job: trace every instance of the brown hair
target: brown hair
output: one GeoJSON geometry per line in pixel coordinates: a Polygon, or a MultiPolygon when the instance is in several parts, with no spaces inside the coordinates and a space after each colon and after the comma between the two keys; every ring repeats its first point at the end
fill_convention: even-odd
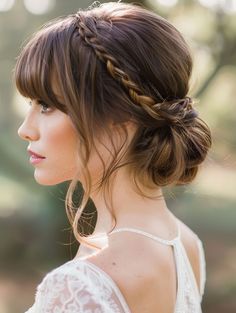
{"type": "MultiPolygon", "coordinates": [[[[104,171],[98,187],[108,191],[112,175],[119,167],[129,164],[134,182],[141,194],[141,186],[157,186],[189,184],[196,176],[199,166],[204,160],[211,145],[211,135],[208,126],[198,115],[191,98],[187,96],[192,68],[192,58],[185,41],[177,29],[163,18],[138,5],[112,2],[99,5],[53,21],[47,24],[31,38],[19,55],[15,69],[15,76],[17,88],[23,96],[33,99],[40,99],[49,105],[69,114],[77,130],[81,145],[80,151],[86,182],[80,208],[74,213],[72,197],[77,183],[76,177],[72,182],[68,190],[66,202],[67,213],[77,239],[86,243],[77,231],[78,221],[91,193],[91,178],[87,166],[92,148],[96,150],[94,139],[104,132],[108,135],[115,150],[110,152],[113,157],[111,164],[104,164],[104,171]],[[108,126],[110,121],[120,125],[122,142],[118,150],[116,149],[108,126]],[[138,126],[129,146],[125,146],[127,131],[123,123],[131,119],[138,126]],[[64,101],[60,102],[53,91],[52,86],[53,77],[55,77],[64,101]]],[[[110,209],[115,221],[115,216],[110,209]]]]}

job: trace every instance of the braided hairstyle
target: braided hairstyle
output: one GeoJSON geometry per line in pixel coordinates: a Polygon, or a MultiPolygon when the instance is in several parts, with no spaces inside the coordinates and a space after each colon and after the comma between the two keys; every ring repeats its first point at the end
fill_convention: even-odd
{"type": "MultiPolygon", "coordinates": [[[[80,11],[75,14],[76,22],[80,36],[84,41],[87,46],[91,47],[99,60],[105,64],[108,72],[121,86],[125,88],[132,102],[142,110],[143,116],[149,117],[143,128],[140,127],[132,147],[134,150],[132,163],[138,162],[142,174],[144,169],[149,171],[149,175],[157,186],[163,186],[175,183],[177,185],[189,183],[197,174],[198,165],[203,161],[211,144],[211,138],[209,129],[205,122],[198,117],[198,113],[193,107],[193,102],[191,98],[186,96],[188,81],[190,77],[192,66],[192,60],[186,44],[184,40],[177,30],[166,21],[160,18],[159,22],[163,22],[163,26],[170,31],[169,37],[165,32],[167,39],[172,39],[172,44],[166,41],[165,46],[169,45],[168,50],[173,49],[173,51],[169,51],[170,57],[175,54],[175,58],[182,57],[181,64],[179,64],[178,73],[174,73],[170,71],[169,75],[178,74],[174,79],[183,80],[179,82],[185,85],[185,93],[181,94],[181,90],[174,90],[170,93],[160,93],[158,90],[160,84],[153,85],[153,81],[145,81],[145,83],[153,92],[145,92],[144,84],[138,84],[131,78],[123,64],[116,59],[115,55],[110,54],[106,48],[106,42],[103,41],[104,36],[98,32],[98,25],[100,21],[98,8],[92,15],[87,12],[80,11]],[[167,135],[165,140],[161,134],[161,130],[167,135]],[[170,37],[176,34],[176,38],[170,37]]],[[[133,8],[129,5],[118,4],[116,14],[119,18],[119,13],[124,13],[124,9],[133,8]]],[[[146,12],[149,18],[155,18],[154,15],[146,12]]],[[[107,21],[112,26],[112,18],[108,17],[107,21]]],[[[150,42],[145,49],[151,49],[150,42]]],[[[135,8],[141,13],[143,9],[135,8]]],[[[108,7],[112,12],[113,6],[108,7]]],[[[141,126],[143,121],[141,120],[139,124],[141,126]]],[[[137,26],[137,33],[139,29],[137,26]]],[[[174,81],[175,85],[178,83],[174,81]]]]}
{"type": "MultiPolygon", "coordinates": [[[[26,97],[44,100],[47,104],[55,107],[70,115],[80,138],[80,156],[82,160],[86,181],[85,192],[81,206],[80,215],[88,200],[91,190],[91,180],[87,165],[92,149],[96,150],[102,162],[104,160],[95,147],[95,138],[100,138],[104,132],[109,135],[111,142],[113,135],[109,127],[111,121],[120,126],[124,137],[118,150],[113,143],[112,160],[110,164],[103,164],[104,168],[99,187],[106,186],[116,169],[128,164],[137,186],[157,187],[190,183],[196,175],[199,166],[204,160],[211,145],[211,134],[208,126],[200,117],[194,106],[193,100],[188,96],[189,82],[192,70],[192,58],[185,40],[176,28],[160,16],[138,5],[115,2],[101,4],[97,3],[89,8],[53,21],[45,25],[26,45],[18,58],[15,70],[16,85],[19,91],[26,97]],[[136,131],[130,143],[126,147],[127,131],[124,125],[128,120],[136,124],[136,131]],[[59,101],[52,87],[52,80],[57,83],[64,102],[59,101]]],[[[68,216],[76,225],[80,214],[72,217],[72,194],[76,184],[76,179],[69,188],[67,202],[69,210],[68,216]]]]}

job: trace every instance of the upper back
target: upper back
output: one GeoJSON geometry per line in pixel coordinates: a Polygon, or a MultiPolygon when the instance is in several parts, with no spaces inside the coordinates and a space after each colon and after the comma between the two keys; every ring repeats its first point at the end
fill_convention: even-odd
{"type": "MultiPolygon", "coordinates": [[[[117,285],[124,297],[132,313],[155,313],[153,312],[173,313],[176,305],[177,292],[180,287],[179,285],[176,268],[176,261],[177,256],[172,245],[167,245],[138,234],[127,232],[122,232],[118,234],[112,234],[109,238],[109,243],[108,248],[103,250],[99,254],[89,257],[89,261],[107,273],[117,285]]],[[[200,260],[198,244],[198,238],[194,232],[183,223],[179,221],[180,231],[180,239],[186,252],[197,284],[198,290],[200,290],[200,260]]]]}
{"type": "Polygon", "coordinates": [[[125,232],[110,236],[108,248],[95,255],[85,254],[85,260],[80,256],[62,265],[48,273],[37,288],[34,304],[26,313],[49,312],[47,313],[60,312],[80,313],[84,312],[125,313],[152,313],[156,312],[169,313],[201,313],[201,298],[205,281],[204,271],[202,267],[204,263],[200,239],[181,222],[180,227],[181,235],[171,241],[163,241],[155,237],[155,241],[139,234],[125,232]],[[201,285],[201,293],[199,296],[199,285],[201,285]],[[198,273],[201,264],[201,274],[198,273]],[[201,275],[201,284],[198,283],[201,275]],[[201,262],[199,264],[199,251],[201,262]]]}

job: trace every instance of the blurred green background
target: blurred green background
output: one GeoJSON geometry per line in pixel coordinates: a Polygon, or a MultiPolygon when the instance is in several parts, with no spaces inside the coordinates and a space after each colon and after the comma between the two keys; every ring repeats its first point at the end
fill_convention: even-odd
{"type": "MultiPolygon", "coordinates": [[[[198,99],[197,108],[201,115],[208,123],[212,131],[213,139],[213,146],[206,161],[202,166],[196,179],[191,185],[164,190],[169,208],[198,234],[204,244],[207,263],[207,282],[203,305],[203,313],[232,313],[236,311],[236,143],[236,0],[150,0],[148,1],[138,1],[170,20],[184,35],[191,47],[195,63],[190,94],[198,99]]],[[[16,313],[25,312],[34,301],[35,288],[47,271],[74,257],[78,245],[71,236],[64,207],[64,201],[67,184],[63,184],[53,187],[42,187],[33,180],[33,168],[29,164],[26,151],[27,143],[22,142],[17,135],[17,130],[24,116],[25,102],[16,92],[12,76],[15,59],[23,42],[45,22],[52,18],[74,12],[80,8],[86,8],[92,1],[72,0],[68,1],[58,0],[0,0],[0,162],[0,313],[16,313]]]]}

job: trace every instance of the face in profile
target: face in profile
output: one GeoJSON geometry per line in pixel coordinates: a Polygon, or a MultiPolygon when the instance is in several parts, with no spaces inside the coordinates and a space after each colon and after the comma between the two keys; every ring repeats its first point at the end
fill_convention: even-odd
{"type": "Polygon", "coordinates": [[[35,179],[39,184],[46,185],[54,185],[72,179],[77,171],[78,157],[78,136],[71,120],[69,116],[56,108],[50,108],[45,104],[34,100],[30,102],[30,106],[24,121],[18,131],[19,136],[24,140],[28,141],[29,144],[27,149],[29,153],[29,160],[35,169],[34,174],[35,179]]]}
{"type": "MultiPolygon", "coordinates": [[[[56,108],[52,108],[40,101],[34,100],[29,102],[30,106],[25,118],[18,130],[18,134],[21,139],[28,141],[29,144],[27,149],[29,154],[29,161],[35,169],[34,174],[35,179],[39,184],[46,185],[54,185],[77,178],[83,184],[82,172],[79,149],[79,138],[74,125],[69,115],[56,108]]],[[[87,164],[92,180],[96,183],[102,174],[103,167],[103,163],[108,163],[112,160],[110,151],[112,148],[110,142],[103,138],[102,142],[95,140],[96,146],[96,150],[92,149],[90,157],[87,164]],[[96,151],[100,152],[99,153],[103,160],[101,161],[96,151]]]]}

